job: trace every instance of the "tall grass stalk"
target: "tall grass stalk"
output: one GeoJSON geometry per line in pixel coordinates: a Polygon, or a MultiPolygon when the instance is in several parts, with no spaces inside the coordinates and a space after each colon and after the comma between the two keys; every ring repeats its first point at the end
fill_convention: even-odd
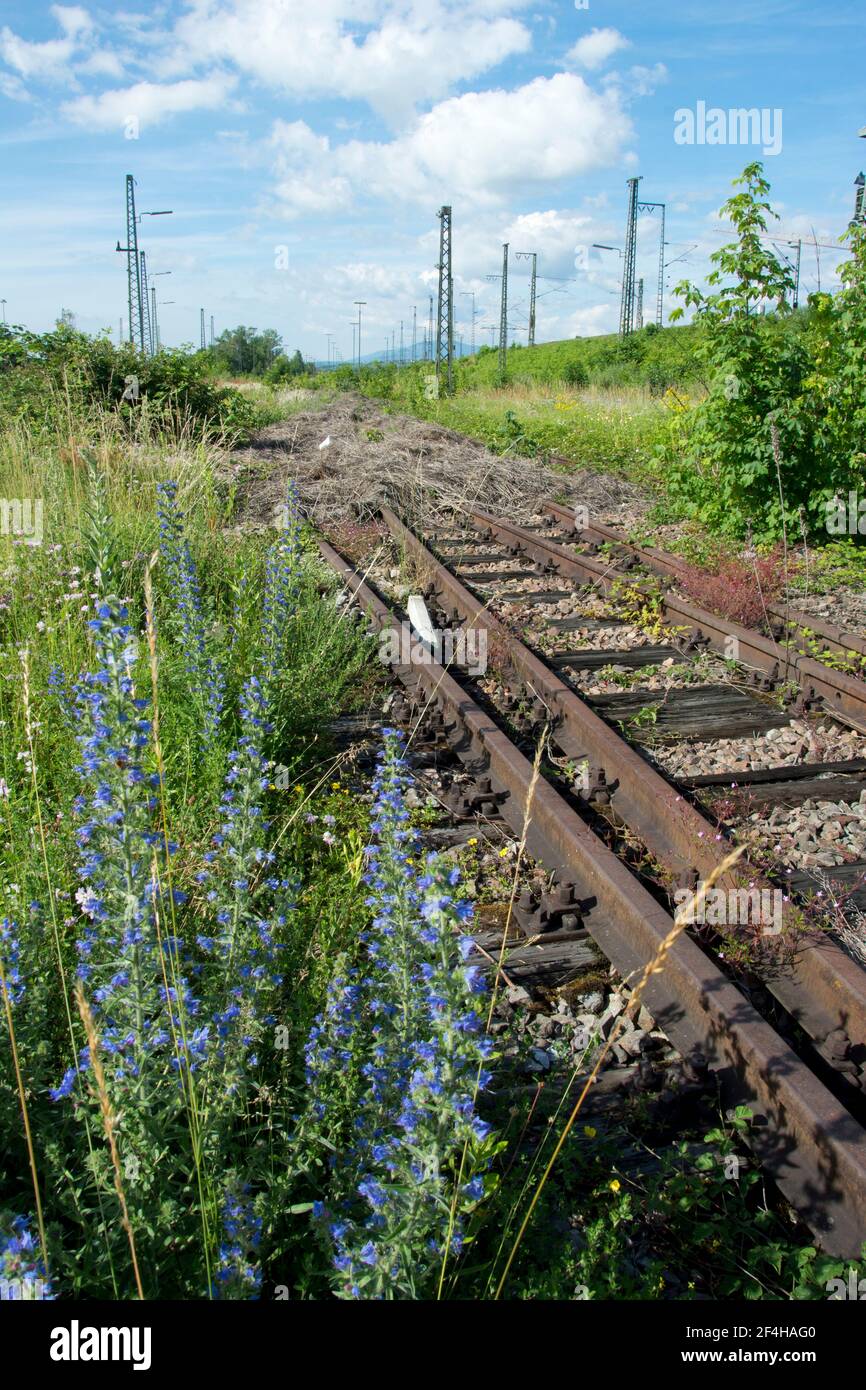
{"type": "Polygon", "coordinates": [[[85,997],[81,983],[77,981],[75,992],[76,1001],[85,1031],[96,1093],[98,1097],[104,1130],[109,1147],[116,1191],[121,1212],[121,1221],[128,1240],[134,1277],[139,1299],[145,1300],[139,1268],[134,1232],[130,1221],[124,1186],[116,1137],[117,1121],[109,1096],[101,1060],[99,1041],[90,1007],[85,997]]]}
{"type": "Polygon", "coordinates": [[[35,1201],[36,1215],[46,1272],[50,1273],[48,1261],[40,1186],[38,1177],[35,1152],[25,1089],[19,1059],[19,1055],[12,1011],[11,994],[3,967],[2,957],[0,957],[0,993],[3,999],[5,1015],[24,1131],[35,1201]]]}

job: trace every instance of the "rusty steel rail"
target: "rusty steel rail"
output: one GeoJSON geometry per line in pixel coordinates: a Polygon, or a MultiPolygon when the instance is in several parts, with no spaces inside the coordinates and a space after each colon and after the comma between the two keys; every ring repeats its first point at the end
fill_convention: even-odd
{"type": "MultiPolygon", "coordinates": [[[[866,1137],[860,1125],[695,942],[682,933],[671,944],[662,970],[650,976],[645,995],[648,1009],[684,1057],[700,1050],[715,1072],[726,1105],[749,1104],[757,1119],[750,1132],[755,1154],[828,1252],[843,1258],[856,1258],[866,1237],[866,1137]]],[[[525,835],[529,852],[594,904],[585,917],[585,926],[617,970],[626,980],[643,970],[672,936],[673,919],[549,783],[535,776],[532,765],[462,687],[418,644],[419,661],[393,669],[416,701],[435,704],[443,716],[449,742],[461,760],[475,767],[482,758],[503,816],[517,837],[525,835]]],[[[319,549],[377,628],[399,630],[398,618],[347,561],[322,540],[319,549]]]]}
{"type": "MultiPolygon", "coordinates": [[[[612,544],[629,557],[666,580],[682,580],[687,567],[680,557],[653,547],[638,545],[626,539],[616,528],[594,521],[583,527],[577,526],[573,510],[555,502],[545,501],[542,505],[543,510],[564,527],[575,531],[581,539],[596,545],[612,544]]],[[[781,635],[786,630],[808,630],[823,641],[829,650],[844,656],[853,652],[860,656],[866,656],[866,638],[791,607],[777,603],[767,604],[767,615],[775,620],[776,635],[781,635]]]]}
{"type": "MultiPolygon", "coordinates": [[[[588,758],[591,767],[603,769],[612,809],[678,882],[688,885],[696,878],[706,879],[720,864],[733,847],[710,821],[564,681],[496,618],[390,509],[383,508],[382,516],[399,545],[414,558],[450,620],[485,630],[496,637],[525,686],[541,702],[555,726],[552,738],[568,758],[588,758]]],[[[846,1037],[849,1050],[866,1039],[866,971],[829,938],[801,944],[792,960],[784,946],[777,969],[768,968],[763,983],[820,1048],[832,1034],[837,1045],[846,1037]]],[[[759,869],[743,859],[719,881],[723,887],[773,887],[759,869]]],[[[788,903],[783,910],[783,924],[796,930],[796,907],[788,903]]]]}
{"type": "MultiPolygon", "coordinates": [[[[866,684],[823,665],[762,636],[754,630],[720,617],[667,592],[660,595],[665,622],[691,634],[695,641],[705,641],[714,649],[728,655],[732,637],[737,641],[740,661],[765,673],[769,681],[790,680],[798,685],[803,709],[821,698],[826,710],[862,732],[866,732],[866,684]]],[[[471,508],[467,516],[482,531],[518,552],[528,555],[544,566],[549,574],[570,577],[583,584],[593,584],[606,594],[624,583],[640,583],[611,563],[602,563],[479,508],[471,508]]]]}

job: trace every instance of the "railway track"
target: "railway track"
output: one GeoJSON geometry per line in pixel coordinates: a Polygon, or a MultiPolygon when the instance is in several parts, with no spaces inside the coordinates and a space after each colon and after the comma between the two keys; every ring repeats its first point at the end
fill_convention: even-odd
{"type": "MultiPolygon", "coordinates": [[[[640,879],[622,856],[619,840],[638,837],[673,885],[694,887],[715,871],[732,846],[689,789],[674,786],[612,721],[617,712],[585,698],[568,678],[569,665],[531,650],[492,609],[521,607],[537,615],[576,588],[613,593],[621,576],[611,565],[574,554],[538,526],[522,526],[477,510],[423,541],[393,511],[382,512],[397,551],[440,626],[484,630],[498,666],[509,673],[508,685],[497,689],[437,664],[420,641],[395,664],[412,720],[425,713],[463,763],[471,779],[458,793],[465,814],[484,809],[501,815],[517,836],[523,831],[532,790],[526,847],[548,871],[551,886],[535,900],[524,894],[516,914],[520,927],[565,959],[589,935],[624,979],[632,978],[652,958],[673,926],[671,902],[640,879]],[[531,755],[543,729],[554,757],[534,781],[531,755]],[[580,787],[555,774],[563,760],[589,768],[580,787]]],[[[725,965],[715,943],[681,934],[663,973],[651,980],[646,1003],[659,1025],[685,1058],[705,1059],[715,1074],[726,1105],[749,1104],[757,1116],[752,1136],[756,1155],[828,1251],[853,1258],[866,1240],[866,1047],[866,971],[832,939],[812,933],[790,948],[791,930],[764,944],[760,979],[725,965]]],[[[735,690],[740,699],[716,709],[715,728],[775,727],[784,716],[762,694],[779,673],[756,664],[756,690],[735,690]]],[[[324,541],[321,550],[378,630],[399,632],[406,616],[324,541]]],[[[808,683],[804,710],[823,700],[834,713],[853,693],[830,672],[824,693],[807,658],[799,667],[808,683]]],[[[693,608],[682,645],[725,640],[732,628],[717,619],[707,632],[703,613],[693,608]]],[[[730,890],[772,882],[754,865],[743,860],[718,881],[730,890]]],[[[573,656],[579,671],[604,658],[584,647],[573,656]]],[[[796,908],[787,902],[784,927],[791,928],[796,908]]],[[[801,767],[787,782],[809,785],[801,767]]],[[[638,665],[659,654],[645,651],[632,657],[638,665]]]]}
{"type": "MultiPolygon", "coordinates": [[[[617,527],[587,520],[586,525],[578,524],[574,510],[553,501],[544,501],[541,508],[560,526],[563,537],[574,536],[588,548],[590,554],[606,546],[622,562],[638,565],[669,582],[681,582],[686,567],[681,557],[654,547],[636,545],[617,527]]],[[[765,608],[771,635],[780,648],[794,648],[802,657],[811,655],[804,645],[804,637],[808,634],[830,657],[846,659],[855,669],[852,674],[866,670],[866,637],[800,611],[791,605],[769,602],[765,608]]]]}

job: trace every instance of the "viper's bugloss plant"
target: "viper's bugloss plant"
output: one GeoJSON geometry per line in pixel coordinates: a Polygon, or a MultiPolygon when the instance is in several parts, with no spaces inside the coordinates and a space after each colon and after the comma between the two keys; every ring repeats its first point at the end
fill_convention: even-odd
{"type": "Polygon", "coordinates": [[[260,1297],[262,1273],[259,1261],[261,1240],[262,1221],[256,1214],[248,1194],[248,1189],[245,1185],[240,1191],[228,1189],[222,1207],[222,1235],[214,1283],[214,1296],[221,1300],[256,1300],[260,1297]]]}
{"type": "MultiPolygon", "coordinates": [[[[198,1007],[179,971],[178,942],[168,935],[157,936],[155,915],[160,897],[156,868],[163,841],[154,823],[156,774],[147,772],[145,762],[152,726],[146,715],[148,701],[135,695],[131,669],[136,644],[125,607],[108,600],[100,602],[89,626],[93,634],[98,670],[85,676],[78,687],[81,762],[76,769],[85,787],[74,806],[81,819],[75,835],[82,855],[77,872],[82,885],[75,893],[85,924],[77,944],[77,977],[83,984],[97,1022],[101,1047],[111,1060],[109,1074],[117,1082],[127,1081],[134,1096],[143,1101],[150,1092],[150,1072],[160,1077],[169,1053],[176,1068],[184,1064],[184,1043],[177,1030],[178,1011],[193,1016],[198,1007]]],[[[77,1069],[69,1068],[52,1097],[59,1100],[72,1092],[77,1069]]]]}
{"type": "Polygon", "coordinates": [[[200,713],[202,743],[207,746],[213,743],[218,733],[224,700],[225,678],[221,664],[213,649],[196,567],[185,532],[184,517],[177,500],[177,483],[168,482],[157,485],[157,507],[159,522],[161,560],[167,572],[168,597],[171,605],[170,622],[181,645],[190,690],[200,713]]]}
{"type": "Polygon", "coordinates": [[[52,1301],[56,1296],[52,1290],[39,1240],[31,1232],[29,1219],[20,1215],[10,1216],[0,1212],[0,1301],[52,1301]]]}
{"type": "Polygon", "coordinates": [[[263,794],[268,784],[262,744],[269,729],[262,686],[257,677],[250,677],[243,690],[240,704],[241,734],[237,747],[229,756],[229,767],[220,804],[221,823],[198,879],[204,887],[213,927],[197,934],[197,943],[207,962],[201,971],[205,998],[212,1013],[214,1051],[207,1075],[214,1102],[243,1092],[250,1070],[258,1064],[256,1052],[264,1030],[276,1021],[264,1007],[282,981],[276,962],[282,944],[277,938],[293,905],[296,883],[275,873],[275,852],[266,846],[268,826],[263,813],[263,794]]]}
{"type": "Polygon", "coordinates": [[[349,1137],[332,1162],[327,1195],[314,1208],[332,1246],[335,1293],[348,1298],[421,1298],[430,1295],[443,1259],[461,1250],[466,1237],[466,1216],[484,1195],[483,1173],[494,1147],[490,1127],[478,1112],[477,1098],[491,1080],[486,1064],[492,1049],[478,1003],[485,986],[467,929],[472,910],[455,895],[460,872],[433,854],[419,874],[415,861],[418,847],[405,803],[407,781],[401,734],[387,729],[377,777],[373,827],[378,842],[368,849],[371,925],[362,939],[364,957],[357,970],[338,969],[308,1042],[306,1082],[310,1092],[310,1112],[327,1123],[328,1105],[352,1072],[358,1077],[349,1137]]]}
{"type": "MultiPolygon", "coordinates": [[[[90,1174],[96,1185],[106,1247],[126,1241],[120,1224],[107,1215],[114,1212],[117,1154],[93,1146],[92,1134],[101,1134],[107,1115],[122,1117],[120,1147],[129,1213],[135,1228],[156,1232],[171,1188],[187,1189],[190,1161],[183,1158],[175,1171],[166,1161],[167,1153],[178,1153],[189,1139],[191,1076],[205,1056],[209,1033],[195,1022],[200,1007],[183,972],[183,944],[166,928],[185,895],[167,885],[170,856],[177,847],[166,840],[156,818],[158,773],[148,771],[153,735],[147,700],[137,697],[132,674],[137,644],[124,606],[106,596],[89,622],[98,669],[84,676],[77,688],[81,761],[76,769],[84,789],[76,800],[79,887],[75,894],[83,923],[76,946],[76,975],[86,997],[92,1034],[49,1096],[58,1105],[70,1099],[73,1112],[88,1133],[90,1174]],[[92,1058],[97,1047],[105,1060],[99,1076],[94,1076],[92,1058]]],[[[158,1283],[170,1252],[155,1241],[142,1252],[149,1280],[158,1283]]]]}
{"type": "Polygon", "coordinates": [[[15,923],[8,918],[4,918],[0,923],[0,1004],[4,1004],[4,998],[8,999],[10,1006],[19,1003],[24,993],[24,984],[20,967],[21,948],[19,935],[15,923]]]}

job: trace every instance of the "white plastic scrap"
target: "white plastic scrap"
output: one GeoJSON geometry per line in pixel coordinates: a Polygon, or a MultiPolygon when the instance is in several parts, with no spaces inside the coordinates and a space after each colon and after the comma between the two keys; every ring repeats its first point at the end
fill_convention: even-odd
{"type": "Polygon", "coordinates": [[[407,611],[411,624],[423,642],[434,647],[436,634],[423,595],[411,595],[407,602],[407,611]]]}

